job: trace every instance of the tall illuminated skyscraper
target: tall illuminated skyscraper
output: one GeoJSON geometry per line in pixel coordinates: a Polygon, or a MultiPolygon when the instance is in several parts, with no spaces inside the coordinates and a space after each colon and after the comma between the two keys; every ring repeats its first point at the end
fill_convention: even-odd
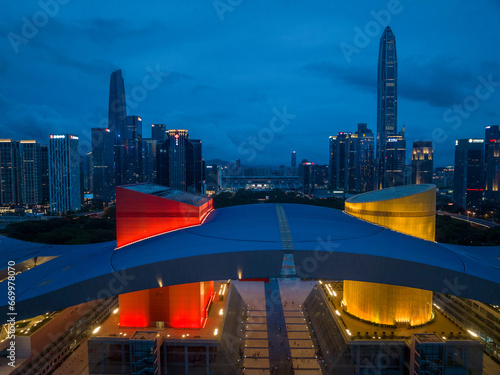
{"type": "Polygon", "coordinates": [[[38,204],[42,203],[41,190],[41,153],[40,144],[34,140],[21,140],[19,146],[19,168],[21,188],[21,202],[24,204],[38,204]]]}
{"type": "Polygon", "coordinates": [[[158,184],[170,187],[173,189],[195,193],[204,193],[204,170],[202,154],[202,144],[200,140],[189,140],[188,130],[174,129],[167,132],[167,140],[162,144],[158,146],[157,163],[157,178],[158,184]]]}
{"type": "Polygon", "coordinates": [[[49,141],[49,164],[50,208],[51,212],[64,214],[69,210],[75,211],[81,209],[80,178],[80,159],[78,151],[78,137],[70,134],[51,134],[49,141]]]}
{"type": "Polygon", "coordinates": [[[485,198],[489,199],[500,200],[500,132],[498,124],[485,127],[485,153],[486,175],[485,198]]]}
{"type": "Polygon", "coordinates": [[[484,189],[484,139],[471,138],[473,139],[462,139],[456,140],[455,153],[455,166],[454,175],[453,198],[454,203],[458,206],[467,209],[479,209],[481,205],[484,189]]]}
{"type": "Polygon", "coordinates": [[[292,151],[291,154],[291,166],[292,168],[296,168],[296,151],[292,151]]]}
{"type": "MultiPolygon", "coordinates": [[[[127,115],[124,82],[121,70],[116,70],[111,74],[110,83],[108,119],[108,128],[112,133],[114,140],[114,177],[115,185],[122,185],[124,182],[124,165],[123,161],[124,157],[125,145],[123,139],[127,131],[127,115]]],[[[113,168],[113,166],[108,166],[108,168],[113,168]]]]}
{"type": "Polygon", "coordinates": [[[114,136],[108,128],[91,128],[92,140],[92,190],[94,199],[98,199],[104,202],[109,202],[114,194],[114,171],[113,167],[114,161],[114,136]]]}
{"type": "Polygon", "coordinates": [[[0,139],[0,204],[13,204],[20,203],[21,198],[21,194],[19,176],[19,142],[9,139],[0,139]]]}
{"type": "Polygon", "coordinates": [[[432,141],[417,141],[413,143],[412,155],[411,184],[433,184],[433,152],[432,141]]]}
{"type": "Polygon", "coordinates": [[[377,138],[376,142],[377,178],[377,188],[380,189],[388,186],[385,180],[387,168],[387,161],[386,148],[388,138],[397,134],[397,66],[396,43],[395,36],[389,26],[387,26],[380,40],[378,64],[377,87],[377,138]]]}

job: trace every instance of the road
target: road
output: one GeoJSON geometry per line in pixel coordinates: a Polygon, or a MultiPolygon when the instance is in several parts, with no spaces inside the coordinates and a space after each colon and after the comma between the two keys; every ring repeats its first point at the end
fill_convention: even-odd
{"type": "Polygon", "coordinates": [[[466,215],[462,215],[450,213],[445,211],[437,211],[437,214],[440,215],[445,216],[449,216],[455,219],[466,221],[489,228],[491,228],[500,226],[499,224],[489,221],[472,217],[467,218],[467,216],[466,215]]]}

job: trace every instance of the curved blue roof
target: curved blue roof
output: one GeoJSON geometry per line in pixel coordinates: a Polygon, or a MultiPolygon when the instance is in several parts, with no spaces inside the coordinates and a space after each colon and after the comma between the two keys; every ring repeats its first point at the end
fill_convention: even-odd
{"type": "MultiPolygon", "coordinates": [[[[90,245],[49,245],[29,243],[0,236],[0,259],[5,266],[10,259],[18,263],[37,256],[58,256],[53,259],[16,276],[16,311],[20,319],[88,301],[132,291],[197,281],[244,278],[280,277],[284,251],[279,216],[274,204],[257,204],[218,209],[210,213],[203,225],[177,230],[134,243],[116,250],[116,241],[90,245]]],[[[343,279],[376,282],[413,287],[447,293],[500,305],[500,247],[469,247],[441,244],[412,237],[357,219],[338,210],[308,205],[282,204],[292,241],[297,276],[306,279],[343,279]]],[[[4,293],[0,295],[0,313],[7,313],[7,283],[3,282],[4,293]]]]}

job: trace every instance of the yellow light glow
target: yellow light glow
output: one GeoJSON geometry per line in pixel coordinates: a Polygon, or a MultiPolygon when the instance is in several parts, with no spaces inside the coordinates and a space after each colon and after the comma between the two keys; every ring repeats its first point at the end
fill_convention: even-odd
{"type": "Polygon", "coordinates": [[[99,333],[99,331],[101,327],[100,326],[96,327],[93,331],[93,334],[96,334],[98,331],[99,333]]]}
{"type": "Polygon", "coordinates": [[[219,314],[221,317],[223,314],[223,309],[220,309],[219,314]]]}
{"type": "Polygon", "coordinates": [[[117,308],[113,311],[113,315],[114,314],[118,313],[119,309],[117,308]]]}
{"type": "Polygon", "coordinates": [[[218,331],[217,327],[214,331],[214,336],[217,336],[218,332],[218,331]]]}
{"type": "MultiPolygon", "coordinates": [[[[359,318],[379,324],[409,323],[411,325],[419,325],[428,322],[432,317],[432,292],[418,289],[382,284],[345,280],[344,285],[343,305],[349,313],[359,318]]],[[[436,188],[429,188],[419,193],[398,198],[381,200],[372,200],[366,199],[370,193],[364,195],[365,199],[358,201],[354,198],[348,199],[345,203],[345,212],[360,219],[409,235],[430,241],[435,241],[435,226],[436,188]]],[[[404,189],[403,186],[396,189],[404,189]]]]}
{"type": "Polygon", "coordinates": [[[474,337],[478,337],[478,335],[474,332],[470,330],[468,330],[468,333],[472,335],[474,337]]]}

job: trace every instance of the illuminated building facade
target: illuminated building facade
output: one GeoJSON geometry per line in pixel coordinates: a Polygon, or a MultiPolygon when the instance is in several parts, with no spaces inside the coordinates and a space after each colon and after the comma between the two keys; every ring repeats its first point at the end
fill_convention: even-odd
{"type": "Polygon", "coordinates": [[[485,153],[486,175],[485,198],[489,199],[500,200],[500,132],[498,124],[486,127],[485,132],[485,153]]]}
{"type": "Polygon", "coordinates": [[[374,136],[371,130],[367,128],[367,123],[358,123],[358,129],[354,134],[347,132],[340,132],[335,136],[330,136],[329,155],[329,185],[331,189],[353,192],[365,192],[373,190],[374,182],[374,136]]]}
{"type": "Polygon", "coordinates": [[[291,166],[292,168],[296,168],[296,151],[292,151],[291,154],[291,166]]]}
{"type": "MultiPolygon", "coordinates": [[[[430,241],[434,241],[435,235],[436,189],[434,185],[411,185],[365,193],[348,199],[345,203],[345,212],[366,221],[380,225],[390,229],[430,241]]],[[[361,319],[379,324],[394,325],[404,323],[414,326],[424,324],[432,318],[432,292],[418,289],[391,285],[345,280],[343,305],[347,312],[361,319]]]]}
{"type": "Polygon", "coordinates": [[[13,204],[20,203],[21,196],[19,176],[19,142],[9,139],[0,139],[0,204],[13,204]]]}
{"type": "Polygon", "coordinates": [[[41,157],[40,144],[34,140],[21,140],[19,144],[19,167],[21,190],[21,203],[32,205],[42,203],[41,190],[41,157]]]}
{"type": "Polygon", "coordinates": [[[168,130],[166,141],[158,147],[157,162],[157,180],[160,185],[167,186],[177,190],[186,191],[192,193],[199,193],[203,194],[205,190],[204,181],[204,162],[202,156],[202,144],[200,140],[189,140],[188,130],[180,130],[168,130]]]}
{"type": "Polygon", "coordinates": [[[92,170],[92,191],[94,199],[99,199],[105,202],[109,202],[114,195],[114,170],[113,166],[114,160],[114,138],[109,128],[91,128],[92,144],[92,158],[91,162],[92,170]]]}
{"type": "Polygon", "coordinates": [[[50,198],[49,179],[49,149],[48,145],[41,145],[40,149],[41,157],[41,195],[42,203],[45,204],[49,203],[50,198]]]}
{"type": "Polygon", "coordinates": [[[472,138],[470,139],[464,139],[456,140],[453,195],[454,204],[462,208],[475,210],[480,208],[483,196],[484,188],[484,140],[472,138]]]}
{"type": "Polygon", "coordinates": [[[396,42],[394,34],[388,25],[380,39],[379,50],[377,80],[377,139],[376,143],[377,177],[377,188],[380,189],[388,186],[385,175],[388,169],[387,164],[387,156],[386,152],[388,138],[397,134],[397,91],[398,67],[396,49],[396,42]]]}
{"type": "Polygon", "coordinates": [[[347,132],[340,132],[335,136],[330,136],[329,151],[329,176],[330,188],[336,190],[349,191],[352,184],[349,184],[350,180],[350,177],[354,177],[354,148],[352,144],[351,133],[347,132]]]}
{"type": "Polygon", "coordinates": [[[366,123],[358,123],[358,129],[354,134],[354,158],[355,178],[355,182],[353,191],[360,193],[366,192],[374,190],[374,174],[375,170],[374,159],[374,133],[368,128],[366,123]]]}
{"type": "Polygon", "coordinates": [[[429,184],[433,183],[433,152],[432,141],[419,141],[413,142],[412,155],[411,184],[429,184]]]}
{"type": "Polygon", "coordinates": [[[184,227],[200,224],[207,214],[213,210],[213,204],[211,198],[190,194],[150,183],[131,185],[116,188],[117,243],[118,248],[142,239],[184,227]]]}
{"type": "Polygon", "coordinates": [[[49,176],[50,198],[50,208],[51,212],[64,214],[70,210],[75,211],[81,209],[80,174],[80,160],[78,150],[78,137],[70,134],[51,134],[49,140],[49,176]]]}

